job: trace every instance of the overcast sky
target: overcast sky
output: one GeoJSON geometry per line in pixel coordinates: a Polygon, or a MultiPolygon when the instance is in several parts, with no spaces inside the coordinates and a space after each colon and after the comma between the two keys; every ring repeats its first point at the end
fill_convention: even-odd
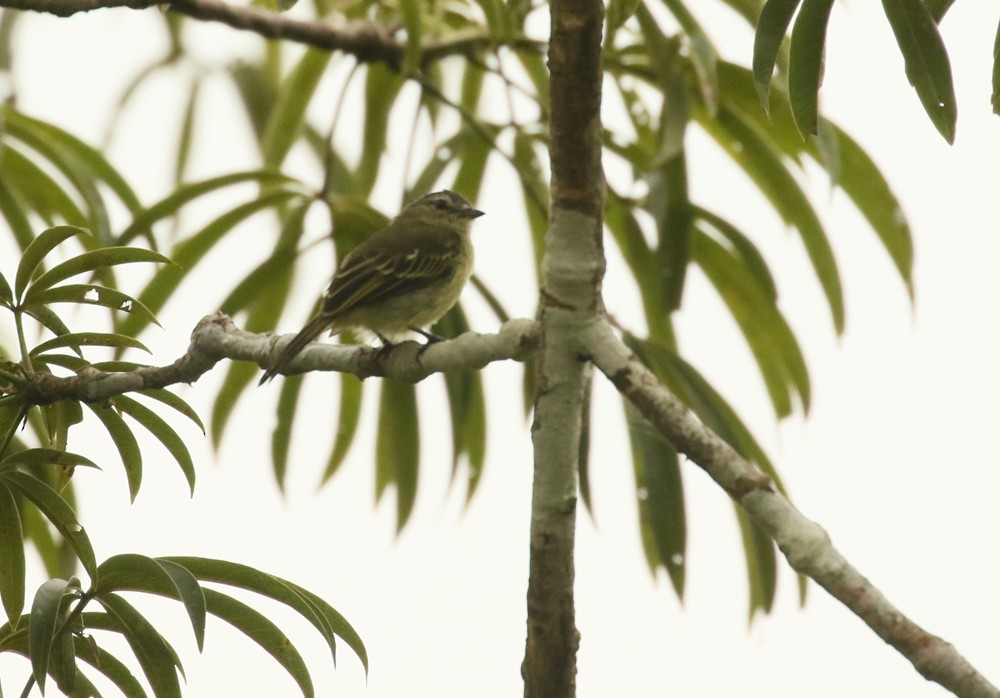
{"type": "MultiPolygon", "coordinates": [[[[731,216],[757,239],[777,274],[782,306],[803,343],[814,384],[812,412],[777,426],[749,353],[706,281],[693,273],[679,322],[684,351],[737,407],[770,452],[800,510],[823,526],[846,557],[918,624],[954,643],[988,678],[1000,683],[998,514],[999,461],[994,443],[1000,394],[996,215],[998,124],[988,105],[996,5],[957,2],[941,28],[952,59],[960,109],[956,145],[944,144],[919,106],[878,3],[853,1],[834,7],[821,107],[868,149],[887,175],[915,229],[917,302],[912,308],[883,249],[850,204],[818,175],[810,186],[840,261],[847,301],[847,333],[837,339],[799,243],[705,137],[691,133],[691,191],[698,202],[731,216]]],[[[255,391],[240,403],[222,450],[215,455],[194,429],[185,431],[198,467],[197,495],[190,501],[176,466],[150,444],[142,493],[130,507],[121,468],[107,443],[78,440],[73,448],[107,463],[103,472],[79,473],[82,518],[102,559],[121,552],[220,556],[278,573],[324,596],[352,622],[367,644],[372,666],[367,682],[357,659],[343,646],[336,671],[319,637],[304,623],[275,607],[276,616],[310,663],[318,694],[353,698],[509,696],[522,692],[519,668],[524,646],[531,452],[528,427],[519,408],[520,366],[499,364],[484,370],[490,401],[489,454],[480,492],[466,509],[462,487],[450,487],[450,437],[423,438],[420,497],[410,526],[396,538],[392,496],[373,506],[372,421],[367,420],[350,459],[330,485],[316,492],[335,413],[334,379],[310,375],[285,497],[274,488],[267,454],[276,386],[255,391]]],[[[777,609],[746,626],[747,592],[739,537],[729,500],[693,464],[684,465],[689,520],[688,589],[683,608],[664,579],[650,579],[639,544],[629,452],[617,396],[598,378],[592,461],[596,519],[581,511],[578,528],[579,696],[812,696],[946,696],[813,584],[805,611],[797,608],[793,573],[781,562],[777,609]]],[[[153,11],[115,10],[64,19],[30,17],[20,33],[17,86],[20,108],[99,144],[111,101],[130,77],[164,50],[153,11]]],[[[212,621],[201,658],[175,604],[156,600],[142,607],[172,627],[167,636],[183,655],[191,696],[294,696],[293,681],[249,640],[212,621]]],[[[173,71],[146,85],[110,153],[149,202],[168,186],[162,157],[172,147],[184,73],[173,71]]],[[[534,315],[530,285],[509,282],[508,265],[523,269],[528,237],[506,201],[515,195],[498,179],[477,203],[488,215],[476,222],[477,271],[498,289],[513,315],[534,315]]],[[[254,241],[271,238],[252,227],[160,317],[164,328],[144,337],[160,364],[182,353],[194,323],[220,300],[232,279],[218,279],[237,253],[250,263],[265,254],[254,241]]],[[[197,171],[232,171],[252,164],[252,148],[239,128],[227,128],[232,97],[219,82],[209,92],[208,137],[197,142],[197,171]]],[[[727,58],[749,63],[751,36],[730,19],[713,22],[723,3],[708,3],[702,16],[727,58]]],[[[220,26],[200,29],[206,60],[253,50],[256,40],[220,26]]],[[[635,296],[613,254],[605,296],[616,317],[636,317],[635,296]]],[[[302,315],[329,281],[325,256],[314,255],[298,288],[302,315]]],[[[440,381],[432,378],[420,392],[424,419],[431,426],[445,399],[440,381]]],[[[207,418],[217,376],[180,392],[207,418]]],[[[26,662],[2,658],[0,676],[7,692],[22,686],[26,662]]],[[[468,292],[475,330],[492,331],[496,324],[468,292]]]]}

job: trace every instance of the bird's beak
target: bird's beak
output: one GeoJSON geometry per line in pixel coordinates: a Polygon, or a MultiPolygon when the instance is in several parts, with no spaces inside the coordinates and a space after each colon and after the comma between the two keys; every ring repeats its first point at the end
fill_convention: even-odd
{"type": "Polygon", "coordinates": [[[463,210],[462,215],[464,218],[474,219],[484,215],[484,212],[474,208],[463,210]]]}

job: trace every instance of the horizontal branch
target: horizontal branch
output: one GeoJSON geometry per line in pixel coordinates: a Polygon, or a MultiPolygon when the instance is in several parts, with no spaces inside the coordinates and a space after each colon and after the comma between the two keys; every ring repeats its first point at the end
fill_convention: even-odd
{"type": "MultiPolygon", "coordinates": [[[[172,0],[166,3],[156,0],[0,0],[0,7],[53,14],[62,18],[98,9],[123,7],[133,9],[168,6],[171,10],[199,20],[220,22],[233,28],[253,32],[270,39],[283,39],[331,51],[340,51],[353,56],[360,62],[381,62],[398,71],[405,51],[405,44],[394,37],[383,24],[372,21],[345,21],[337,25],[325,20],[301,20],[275,13],[213,0],[172,0]]],[[[496,46],[499,42],[486,32],[472,32],[444,41],[433,41],[422,47],[421,54],[425,63],[451,55],[464,54],[496,46]]],[[[503,45],[539,53],[544,51],[545,43],[521,37],[502,41],[503,45]]]]}
{"type": "MultiPolygon", "coordinates": [[[[194,329],[187,352],[171,364],[159,367],[145,367],[127,372],[107,372],[88,367],[75,376],[61,377],[40,373],[32,375],[20,388],[18,395],[27,404],[47,404],[65,399],[98,402],[124,393],[182,383],[193,383],[223,359],[250,361],[265,365],[294,335],[252,334],[238,328],[228,316],[220,312],[203,318],[194,329]]],[[[486,335],[469,332],[454,339],[427,345],[409,341],[382,348],[352,345],[311,344],[289,364],[288,373],[318,370],[350,373],[362,378],[380,376],[414,384],[436,372],[480,369],[494,361],[523,360],[537,342],[536,324],[531,320],[517,319],[505,322],[497,334],[486,335]]]]}
{"type": "Polygon", "coordinates": [[[876,634],[906,657],[925,678],[938,683],[956,695],[969,698],[997,698],[1000,694],[951,644],[921,628],[897,609],[835,549],[827,534],[819,525],[802,515],[775,487],[770,478],[737,453],[729,444],[699,421],[685,405],[665,387],[613,333],[609,324],[602,319],[594,322],[588,330],[579,336],[581,353],[589,358],[640,411],[651,424],[681,452],[709,474],[774,540],[794,569],[810,577],[864,621],[876,634]]]}

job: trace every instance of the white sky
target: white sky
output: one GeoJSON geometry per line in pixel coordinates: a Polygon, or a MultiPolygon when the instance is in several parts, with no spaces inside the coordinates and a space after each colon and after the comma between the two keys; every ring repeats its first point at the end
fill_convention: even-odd
{"type": "MultiPolygon", "coordinates": [[[[684,350],[737,407],[773,456],[800,510],[824,526],[842,552],[913,620],[951,642],[997,683],[1000,564],[991,541],[1000,521],[995,504],[1000,462],[992,442],[1000,412],[998,375],[996,191],[997,121],[989,112],[990,75],[996,8],[989,3],[955,3],[942,28],[953,62],[960,113],[956,146],[946,147],[920,109],[877,3],[855,2],[834,7],[822,104],[826,113],[856,137],[882,166],[916,229],[916,304],[912,310],[885,254],[856,212],[817,176],[812,188],[840,260],[847,300],[848,331],[834,338],[817,286],[805,271],[801,247],[720,154],[707,146],[691,157],[693,196],[739,221],[760,243],[778,277],[783,307],[804,345],[814,385],[812,412],[777,427],[745,345],[702,278],[693,277],[680,320],[684,350]]],[[[184,428],[199,470],[196,497],[189,501],[178,469],[154,444],[147,448],[144,486],[135,505],[129,505],[122,472],[108,444],[76,444],[76,450],[104,455],[104,473],[81,473],[82,517],[102,559],[121,552],[220,556],[280,574],[324,596],[354,624],[368,646],[372,669],[367,684],[358,660],[342,645],[337,671],[313,629],[275,607],[275,614],[310,664],[318,695],[375,698],[403,696],[518,696],[524,640],[531,455],[528,429],[519,411],[520,367],[494,364],[485,371],[491,401],[488,463],[479,494],[464,512],[461,487],[448,489],[451,438],[423,442],[420,497],[410,526],[396,539],[392,497],[373,507],[372,422],[363,429],[352,456],[332,484],[316,492],[335,411],[331,377],[308,378],[309,409],[298,426],[287,497],[276,492],[269,469],[269,434],[277,388],[262,389],[241,403],[217,458],[194,430],[184,428]]],[[[599,379],[592,462],[597,524],[581,511],[578,529],[577,620],[581,633],[579,696],[790,696],[945,695],[813,584],[806,610],[797,610],[793,575],[782,562],[775,614],[746,625],[746,585],[738,533],[728,500],[695,466],[684,466],[689,515],[688,594],[682,608],[664,580],[651,581],[639,548],[627,443],[616,396],[599,379]]],[[[31,17],[20,36],[18,96],[21,108],[97,143],[103,134],[108,102],[126,80],[163,48],[149,14],[119,9],[64,20],[31,17]]],[[[173,627],[167,634],[184,658],[190,696],[295,696],[292,680],[256,646],[220,622],[210,622],[204,656],[200,658],[177,605],[155,599],[142,607],[173,627]]],[[[150,201],[164,190],[162,155],[172,147],[182,91],[165,75],[145,88],[110,154],[150,201]]],[[[506,185],[500,182],[478,202],[488,215],[477,223],[478,270],[518,316],[534,313],[530,287],[509,283],[506,263],[523,266],[527,234],[505,211],[506,185]]],[[[165,329],[146,336],[159,364],[183,351],[190,330],[232,284],[214,279],[232,260],[221,254],[211,272],[199,274],[188,297],[160,316],[165,329]]],[[[205,172],[234,170],[251,162],[247,143],[227,122],[226,92],[212,92],[213,135],[196,143],[205,172]]],[[[635,298],[613,263],[605,290],[609,309],[627,319],[635,298]]],[[[251,50],[255,40],[219,26],[199,30],[212,51],[251,50]]],[[[733,60],[749,61],[749,35],[723,19],[716,40],[733,60]]],[[[329,278],[324,255],[317,253],[299,299],[302,315],[329,278]]],[[[10,693],[23,686],[27,663],[2,658],[0,684],[10,693]]],[[[206,418],[217,379],[211,376],[183,393],[206,418]]],[[[432,378],[421,392],[427,422],[443,411],[441,382],[432,378]]],[[[234,250],[254,249],[259,232],[250,227],[234,250]]],[[[479,312],[474,328],[491,332],[491,317],[479,312]]]]}

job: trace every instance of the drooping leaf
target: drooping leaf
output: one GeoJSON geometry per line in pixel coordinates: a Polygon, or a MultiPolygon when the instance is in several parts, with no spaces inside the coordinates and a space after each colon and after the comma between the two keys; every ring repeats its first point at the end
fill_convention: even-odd
{"type": "Polygon", "coordinates": [[[15,500],[9,488],[0,482],[0,560],[4,560],[0,567],[0,599],[11,627],[16,629],[19,618],[24,608],[26,564],[20,517],[15,500]]]}
{"type": "Polygon", "coordinates": [[[115,398],[115,406],[138,422],[164,446],[181,468],[193,497],[196,477],[194,465],[187,447],[183,440],[171,426],[150,408],[125,395],[120,395],[115,398]]]}
{"type": "Polygon", "coordinates": [[[954,143],[957,108],[949,58],[935,20],[922,0],[883,0],[883,8],[904,59],[907,78],[915,90],[926,112],[939,132],[949,144],[954,143]]]}
{"type": "Polygon", "coordinates": [[[198,415],[188,403],[175,394],[165,389],[145,389],[137,392],[141,394],[156,400],[172,408],[189,419],[197,425],[204,435],[205,427],[198,415]]]}
{"type": "MultiPolygon", "coordinates": [[[[61,579],[50,579],[42,584],[35,594],[32,604],[29,623],[29,639],[32,673],[40,691],[44,694],[45,684],[50,671],[54,673],[61,684],[65,681],[65,675],[60,669],[57,662],[49,663],[57,652],[54,647],[56,633],[64,616],[64,599],[68,596],[73,596],[79,593],[78,583],[61,579]]],[[[71,637],[70,633],[65,633],[67,637],[71,637]]]]}
{"type": "Polygon", "coordinates": [[[229,623],[255,642],[273,657],[294,679],[305,698],[311,698],[315,695],[312,682],[306,665],[300,654],[288,638],[276,625],[250,606],[216,590],[205,588],[204,593],[208,610],[211,614],[229,623]]]}
{"type": "Polygon", "coordinates": [[[151,558],[135,554],[120,554],[107,559],[99,567],[101,578],[98,594],[123,591],[136,591],[156,594],[180,601],[184,606],[192,627],[199,650],[203,649],[206,618],[206,603],[202,588],[195,577],[184,567],[168,560],[151,558]]]}
{"type": "Polygon", "coordinates": [[[276,413],[277,419],[272,435],[271,443],[272,469],[279,488],[283,490],[287,467],[295,412],[302,386],[302,376],[288,376],[283,380],[279,395],[276,413]]]}
{"type": "Polygon", "coordinates": [[[767,114],[770,109],[770,87],[780,48],[795,13],[802,0],[768,0],[761,11],[757,22],[753,53],[753,75],[760,102],[767,114]]]}
{"type": "MultiPolygon", "coordinates": [[[[471,499],[481,476],[485,459],[486,423],[485,401],[481,373],[473,371],[453,371],[444,374],[451,418],[453,454],[452,465],[452,479],[456,476],[461,459],[465,456],[468,462],[467,499],[471,499]]],[[[432,332],[444,337],[453,338],[469,331],[469,325],[460,305],[456,305],[432,328],[432,332]]]]}
{"type": "Polygon", "coordinates": [[[746,560],[750,592],[749,619],[750,621],[758,611],[769,614],[772,608],[776,590],[777,578],[777,563],[774,542],[747,514],[741,507],[734,503],[733,505],[740,528],[746,560]]]}
{"type": "Polygon", "coordinates": [[[0,481],[35,505],[39,511],[59,532],[69,544],[93,581],[97,580],[97,566],[93,548],[84,528],[79,524],[75,512],[60,495],[47,485],[31,475],[15,470],[5,470],[0,473],[0,481]]]}
{"type": "Polygon", "coordinates": [[[156,698],[182,698],[176,667],[176,654],[159,632],[143,615],[122,597],[114,593],[99,594],[96,599],[117,622],[120,630],[136,657],[156,698]]]}
{"type": "Polygon", "coordinates": [[[404,82],[403,78],[381,63],[369,63],[366,68],[364,132],[361,136],[362,150],[360,159],[354,173],[354,179],[358,186],[358,193],[366,196],[370,193],[380,169],[379,165],[387,142],[388,120],[404,82]]]}
{"type": "Polygon", "coordinates": [[[309,47],[289,75],[282,82],[275,101],[267,120],[261,140],[264,164],[268,168],[276,168],[280,167],[292,146],[302,132],[306,109],[331,58],[332,54],[328,51],[309,47]]]}
{"type": "Polygon", "coordinates": [[[765,287],[761,287],[757,279],[745,269],[739,258],[727,252],[724,247],[707,235],[699,233],[693,241],[692,257],[716,288],[742,331],[758,365],[778,417],[784,417],[791,413],[793,394],[798,396],[804,410],[808,411],[810,400],[810,382],[804,359],[795,337],[765,287]]]}
{"type": "Polygon", "coordinates": [[[135,500],[141,485],[142,477],[142,455],[134,434],[117,411],[108,406],[86,403],[88,408],[94,413],[103,424],[118,451],[125,470],[131,501],[135,500]]]}
{"type": "Polygon", "coordinates": [[[125,664],[112,654],[99,646],[89,638],[74,637],[75,650],[78,658],[92,666],[107,678],[122,694],[126,698],[148,698],[147,692],[125,664]]]}
{"type": "Polygon", "coordinates": [[[787,169],[770,143],[750,124],[735,112],[721,105],[716,119],[712,121],[700,120],[701,124],[746,172],[786,222],[794,226],[800,235],[827,300],[836,331],[842,334],[844,327],[844,300],[838,268],[829,240],[817,214],[796,180],[787,169]]]}
{"type": "Polygon", "coordinates": [[[831,125],[838,142],[841,175],[839,185],[866,219],[894,263],[912,298],[913,292],[913,243],[911,230],[900,203],[876,165],[867,154],[850,136],[835,125],[831,125]]]}
{"type": "Polygon", "coordinates": [[[193,557],[167,557],[160,560],[168,560],[187,568],[198,580],[228,585],[257,593],[289,606],[313,625],[321,634],[335,657],[335,635],[344,640],[358,656],[367,671],[368,663],[366,650],[355,630],[337,611],[316,595],[291,582],[245,565],[221,560],[193,557]]]}
{"type": "Polygon", "coordinates": [[[334,430],[334,442],[322,477],[321,484],[325,484],[338,470],[350,449],[357,431],[362,401],[364,384],[360,379],[351,374],[341,374],[340,379],[339,407],[334,430]]]}
{"type": "Polygon", "coordinates": [[[797,128],[804,138],[817,132],[818,106],[818,92],[823,77],[825,43],[827,27],[834,0],[803,0],[792,30],[790,46],[788,89],[792,112],[797,128]]]}
{"type": "Polygon", "coordinates": [[[998,23],[997,31],[995,36],[993,53],[992,89],[991,100],[992,108],[994,114],[1000,115],[1000,23],[998,23]]]}
{"type": "Polygon", "coordinates": [[[387,379],[382,382],[379,409],[379,428],[376,439],[375,451],[376,479],[376,499],[380,499],[389,485],[395,485],[397,504],[397,530],[401,530],[409,518],[416,496],[419,465],[419,427],[415,386],[387,379]]]}

